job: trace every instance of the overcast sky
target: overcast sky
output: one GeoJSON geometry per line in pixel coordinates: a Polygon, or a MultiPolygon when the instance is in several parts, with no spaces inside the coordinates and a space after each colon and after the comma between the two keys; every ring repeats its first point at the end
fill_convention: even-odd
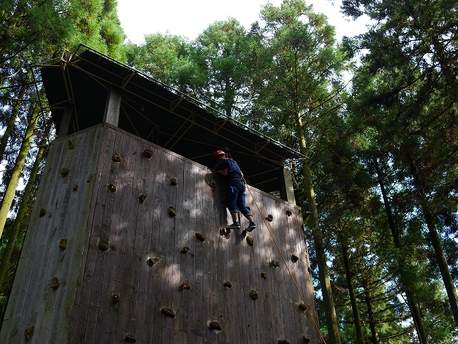
{"type": "MultiPolygon", "coordinates": [[[[247,30],[252,23],[258,20],[261,7],[269,2],[276,6],[281,4],[283,0],[150,0],[118,0],[118,15],[125,33],[130,41],[137,44],[143,42],[144,35],[156,33],[169,33],[185,37],[193,40],[211,24],[217,21],[225,20],[231,17],[237,19],[247,30]]],[[[333,6],[329,0],[306,0],[306,3],[312,5],[315,12],[325,14],[328,18],[328,22],[336,28],[336,33],[339,38],[343,36],[352,36],[365,31],[366,20],[351,21],[344,19],[339,9],[341,1],[335,0],[333,6]]]]}

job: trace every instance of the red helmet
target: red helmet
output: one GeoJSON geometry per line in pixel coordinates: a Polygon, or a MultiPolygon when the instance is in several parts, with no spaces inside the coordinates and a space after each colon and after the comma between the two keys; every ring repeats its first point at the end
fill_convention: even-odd
{"type": "Polygon", "coordinates": [[[213,158],[216,159],[217,157],[221,155],[225,155],[226,153],[224,151],[220,150],[216,150],[213,154],[213,158]]]}

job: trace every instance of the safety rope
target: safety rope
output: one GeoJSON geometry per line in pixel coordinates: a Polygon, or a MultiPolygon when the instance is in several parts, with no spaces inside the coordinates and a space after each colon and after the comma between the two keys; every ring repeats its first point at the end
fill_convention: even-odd
{"type": "MultiPolygon", "coordinates": [[[[315,328],[319,334],[323,344],[326,344],[326,340],[325,340],[313,315],[293,275],[289,267],[283,254],[282,253],[280,248],[264,215],[263,214],[254,196],[250,187],[249,186],[242,173],[242,178],[247,188],[248,189],[259,214],[261,215],[261,217],[269,232],[269,234],[274,243],[276,248],[279,253],[281,258],[296,289],[307,311],[311,318],[315,328]]],[[[229,151],[228,147],[225,147],[227,156],[233,159],[229,151]]]]}

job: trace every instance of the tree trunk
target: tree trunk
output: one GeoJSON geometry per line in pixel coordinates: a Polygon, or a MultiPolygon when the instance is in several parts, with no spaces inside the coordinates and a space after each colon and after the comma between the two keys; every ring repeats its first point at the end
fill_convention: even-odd
{"type": "Polygon", "coordinates": [[[420,344],[427,344],[427,337],[423,323],[420,310],[416,301],[414,294],[408,287],[404,287],[409,308],[413,317],[414,323],[416,328],[419,341],[420,344]]]}
{"type": "Polygon", "coordinates": [[[437,232],[432,211],[430,209],[421,175],[412,158],[409,156],[411,171],[413,175],[414,183],[417,190],[418,197],[430,236],[431,244],[434,250],[438,265],[449,300],[450,305],[456,326],[458,327],[458,295],[445,257],[440,238],[437,232]]]}
{"type": "MultiPolygon", "coordinates": [[[[316,254],[320,283],[322,291],[324,309],[326,316],[326,323],[328,331],[328,340],[329,344],[341,344],[337,317],[333,297],[331,284],[328,271],[326,254],[322,238],[322,234],[319,228],[318,210],[317,209],[310,167],[308,161],[304,159],[303,164],[303,172],[304,186],[308,205],[308,209],[310,214],[307,223],[312,232],[316,254]]],[[[306,143],[301,120],[300,114],[296,114],[297,132],[299,139],[301,154],[306,155],[306,143]]]]}
{"type": "Polygon", "coordinates": [[[427,203],[426,199],[422,197],[421,202],[422,208],[430,235],[431,243],[434,249],[436,258],[438,263],[442,278],[446,289],[455,323],[458,328],[458,298],[456,289],[448,266],[442,246],[441,241],[436,229],[434,222],[434,218],[431,212],[427,203]]]}
{"type": "Polygon", "coordinates": [[[46,138],[44,137],[41,144],[29,177],[24,193],[18,213],[14,222],[12,230],[9,236],[7,245],[1,259],[0,268],[0,285],[3,281],[9,268],[11,256],[15,246],[18,234],[19,234],[22,224],[26,214],[29,209],[28,204],[30,200],[30,196],[32,192],[34,185],[35,180],[38,172],[40,163],[42,159],[46,146],[45,147],[46,138]]]}
{"type": "Polygon", "coordinates": [[[373,309],[372,304],[372,299],[370,293],[368,289],[367,281],[365,280],[363,281],[363,285],[365,296],[365,300],[367,308],[367,313],[369,321],[371,332],[372,339],[371,342],[373,344],[378,344],[379,340],[376,327],[376,323],[373,309]]]}
{"type": "Polygon", "coordinates": [[[355,329],[357,341],[356,344],[364,344],[364,339],[362,330],[360,314],[359,309],[356,298],[355,291],[352,281],[351,271],[349,261],[347,245],[341,237],[342,253],[344,264],[346,275],[347,283],[349,290],[350,297],[355,325],[355,329]]]}
{"type": "Polygon", "coordinates": [[[27,154],[29,150],[31,144],[38,118],[38,112],[35,107],[33,111],[32,116],[27,128],[25,136],[24,136],[20,150],[14,166],[10,181],[9,182],[6,189],[3,200],[0,207],[0,237],[2,235],[6,221],[8,213],[10,209],[14,199],[16,189],[24,166],[26,161],[27,154]]]}
{"type": "Polygon", "coordinates": [[[14,107],[13,106],[11,117],[8,122],[3,136],[0,142],[0,160],[2,160],[4,155],[5,149],[8,142],[8,140],[14,128],[15,120],[19,111],[20,107],[21,100],[25,93],[26,87],[25,83],[24,85],[23,83],[20,90],[18,95],[18,99],[14,107]]]}
{"type": "MultiPolygon", "coordinates": [[[[399,276],[404,291],[406,295],[407,301],[417,332],[420,344],[427,344],[427,336],[424,327],[420,311],[415,296],[409,283],[402,275],[399,276]]],[[[381,171],[378,163],[376,159],[373,159],[373,163],[375,167],[378,181],[381,191],[385,209],[391,231],[396,249],[399,251],[401,247],[398,228],[391,209],[390,204],[384,184],[381,171]]],[[[398,271],[404,271],[406,270],[402,267],[405,262],[399,259],[400,255],[397,255],[397,263],[399,266],[398,271]]]]}

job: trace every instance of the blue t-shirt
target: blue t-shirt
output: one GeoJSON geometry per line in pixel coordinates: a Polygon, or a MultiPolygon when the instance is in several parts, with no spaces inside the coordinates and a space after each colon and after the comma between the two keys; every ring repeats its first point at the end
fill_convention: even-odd
{"type": "Polygon", "coordinates": [[[219,166],[219,170],[223,170],[227,168],[228,169],[228,173],[227,178],[229,181],[238,181],[242,180],[242,173],[239,166],[238,165],[234,160],[230,158],[226,158],[221,162],[219,166]]]}

